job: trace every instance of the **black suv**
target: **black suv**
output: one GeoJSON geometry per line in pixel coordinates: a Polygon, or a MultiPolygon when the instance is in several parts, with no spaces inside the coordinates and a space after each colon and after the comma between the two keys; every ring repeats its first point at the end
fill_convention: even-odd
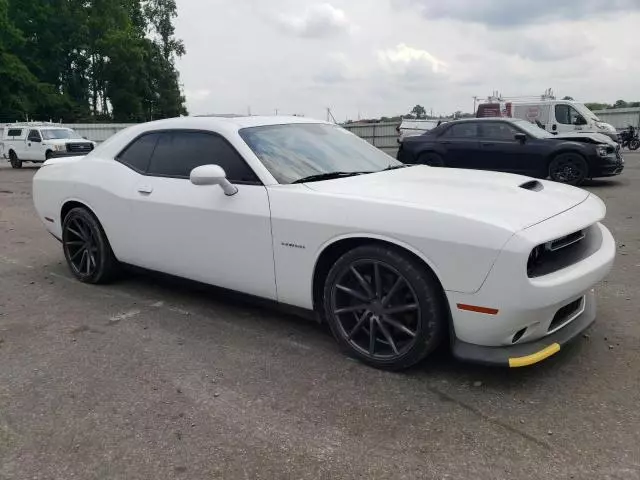
{"type": "Polygon", "coordinates": [[[502,171],[542,178],[550,177],[554,181],[578,185],[588,178],[612,176],[620,174],[625,166],[618,145],[607,137],[597,134],[583,134],[553,135],[535,125],[524,120],[501,118],[485,118],[452,121],[441,125],[422,135],[407,138],[401,143],[397,157],[399,161],[409,164],[425,164],[433,166],[502,171]]]}

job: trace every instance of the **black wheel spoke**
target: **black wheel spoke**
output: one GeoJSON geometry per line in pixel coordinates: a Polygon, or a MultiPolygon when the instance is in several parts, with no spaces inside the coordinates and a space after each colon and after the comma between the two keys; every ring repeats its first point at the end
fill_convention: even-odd
{"type": "Polygon", "coordinates": [[[351,340],[358,331],[360,331],[362,327],[366,321],[368,316],[370,313],[367,309],[360,317],[357,322],[353,329],[349,332],[348,337],[351,340]]]}
{"type": "Polygon", "coordinates": [[[400,353],[394,341],[392,336],[382,321],[378,321],[378,326],[386,340],[389,344],[393,350],[394,354],[398,355],[400,353]]]}
{"type": "Polygon", "coordinates": [[[398,291],[400,287],[404,282],[403,278],[399,276],[394,284],[387,294],[386,294],[382,300],[382,305],[384,308],[388,304],[391,299],[398,291]]]}
{"type": "Polygon", "coordinates": [[[413,338],[416,336],[416,332],[412,331],[406,326],[386,314],[381,317],[381,320],[389,324],[398,330],[409,336],[413,338]]]}
{"type": "Polygon", "coordinates": [[[339,315],[346,313],[352,312],[356,312],[360,310],[363,310],[368,308],[368,304],[358,304],[360,305],[355,305],[341,308],[334,310],[334,314],[339,315]]]}
{"type": "Polygon", "coordinates": [[[76,241],[67,241],[66,244],[71,246],[84,245],[85,243],[85,242],[78,240],[76,241]]]}
{"type": "Polygon", "coordinates": [[[382,284],[380,272],[380,266],[378,262],[374,263],[374,274],[375,294],[375,298],[377,299],[381,299],[382,297],[382,284]]]}
{"type": "Polygon", "coordinates": [[[365,295],[355,290],[345,286],[338,284],[336,288],[354,297],[361,301],[365,302],[369,302],[369,298],[365,295]]]}
{"type": "Polygon", "coordinates": [[[84,248],[79,248],[74,254],[70,256],[70,260],[72,261],[76,259],[78,255],[86,251],[85,250],[84,248]]]}
{"type": "Polygon", "coordinates": [[[356,278],[360,284],[366,292],[370,299],[375,297],[373,290],[372,290],[371,286],[362,275],[358,272],[354,266],[351,266],[350,270],[356,278]]]}
{"type": "Polygon", "coordinates": [[[67,229],[67,231],[71,233],[76,236],[76,237],[81,239],[84,240],[84,236],[78,231],[68,226],[67,229]]]}
{"type": "Polygon", "coordinates": [[[370,320],[370,328],[369,349],[369,354],[373,356],[375,354],[376,336],[376,322],[372,317],[370,320]]]}
{"type": "Polygon", "coordinates": [[[390,315],[401,313],[404,313],[409,311],[413,311],[418,309],[418,305],[416,304],[407,304],[403,305],[400,305],[385,309],[384,313],[390,315]]]}

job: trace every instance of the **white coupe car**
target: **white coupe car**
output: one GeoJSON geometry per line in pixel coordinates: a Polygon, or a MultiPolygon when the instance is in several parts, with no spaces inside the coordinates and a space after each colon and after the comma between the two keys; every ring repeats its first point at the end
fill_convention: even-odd
{"type": "Polygon", "coordinates": [[[85,157],[49,159],[34,177],[34,201],[38,213],[49,231],[62,242],[64,254],[74,277],[86,283],[101,283],[113,278],[120,264],[129,264],[231,289],[317,312],[327,321],[339,344],[352,355],[379,368],[400,369],[417,363],[447,339],[456,357],[482,363],[515,367],[533,364],[551,355],[595,321],[594,286],[610,271],[616,246],[610,233],[600,222],[606,213],[602,200],[584,190],[516,175],[404,165],[338,126],[310,119],[278,117],[214,118],[194,117],[163,120],[134,126],[115,135],[85,157]]]}

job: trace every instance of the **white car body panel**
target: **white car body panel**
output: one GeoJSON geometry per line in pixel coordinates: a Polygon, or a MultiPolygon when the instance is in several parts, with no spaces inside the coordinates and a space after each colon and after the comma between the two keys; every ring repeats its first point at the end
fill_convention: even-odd
{"type": "Polygon", "coordinates": [[[34,178],[34,204],[50,233],[61,239],[61,210],[71,200],[88,206],[100,220],[117,258],[122,262],[228,288],[304,308],[314,309],[313,278],[318,259],[327,247],[341,240],[352,238],[382,240],[411,252],[432,269],[447,295],[456,336],[465,342],[491,346],[506,345],[520,327],[529,325],[525,341],[543,337],[556,309],[582,295],[591,303],[590,289],[609,271],[616,249],[610,233],[599,223],[605,212],[604,203],[584,190],[540,180],[538,192],[519,187],[533,178],[482,171],[449,170],[420,166],[332,180],[300,184],[280,185],[237,133],[243,127],[289,123],[324,123],[301,118],[264,118],[256,117],[225,119],[203,117],[174,119],[137,125],[115,135],[85,157],[49,160],[34,178]],[[211,130],[226,137],[265,185],[238,185],[238,194],[227,197],[219,186],[195,186],[187,179],[154,177],[138,173],[114,159],[123,148],[144,131],[171,129],[211,130]],[[527,278],[526,262],[533,247],[585,228],[601,232],[602,244],[597,253],[554,274],[538,278],[527,278]],[[458,304],[483,305],[501,311],[491,318],[457,308],[458,304]]]}

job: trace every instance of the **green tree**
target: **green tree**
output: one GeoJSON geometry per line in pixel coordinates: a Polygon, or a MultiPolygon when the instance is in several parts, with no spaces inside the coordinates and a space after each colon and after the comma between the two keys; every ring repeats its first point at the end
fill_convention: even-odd
{"type": "Polygon", "coordinates": [[[413,107],[413,109],[409,112],[414,115],[415,115],[417,119],[421,119],[426,118],[426,110],[423,106],[419,105],[417,105],[413,107]]]}

